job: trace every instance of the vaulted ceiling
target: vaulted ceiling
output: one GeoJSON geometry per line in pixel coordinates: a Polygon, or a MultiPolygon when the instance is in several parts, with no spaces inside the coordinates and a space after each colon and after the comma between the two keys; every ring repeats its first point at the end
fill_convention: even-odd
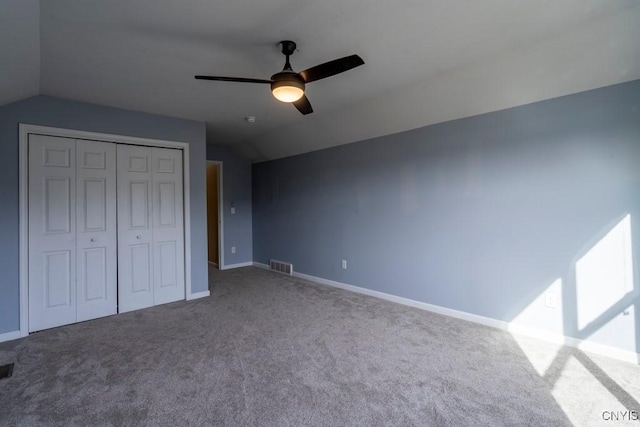
{"type": "Polygon", "coordinates": [[[636,0],[407,0],[396,2],[377,0],[263,0],[214,1],[210,0],[0,0],[0,54],[1,58],[0,105],[39,94],[207,122],[208,142],[227,145],[255,160],[276,158],[369,138],[640,78],[640,3],[636,0]],[[364,59],[365,65],[340,75],[310,84],[306,92],[316,112],[306,116],[272,98],[268,86],[194,80],[195,73],[266,78],[283,68],[283,58],[277,42],[284,39],[296,40],[299,49],[290,60],[297,71],[335,58],[357,53],[364,59]],[[256,116],[256,123],[245,122],[245,116],[256,116]]]}

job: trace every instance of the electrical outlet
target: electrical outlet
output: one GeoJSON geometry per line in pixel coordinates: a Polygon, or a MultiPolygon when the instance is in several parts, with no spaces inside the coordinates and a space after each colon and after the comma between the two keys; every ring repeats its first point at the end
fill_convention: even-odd
{"type": "Polygon", "coordinates": [[[237,247],[233,246],[231,248],[231,253],[234,254],[236,253],[236,248],[237,247]]]}
{"type": "Polygon", "coordinates": [[[557,308],[557,299],[555,293],[549,292],[548,291],[545,295],[545,306],[549,308],[557,308]]]}
{"type": "Polygon", "coordinates": [[[341,265],[342,269],[347,269],[347,260],[344,260],[343,258],[341,265]]]}

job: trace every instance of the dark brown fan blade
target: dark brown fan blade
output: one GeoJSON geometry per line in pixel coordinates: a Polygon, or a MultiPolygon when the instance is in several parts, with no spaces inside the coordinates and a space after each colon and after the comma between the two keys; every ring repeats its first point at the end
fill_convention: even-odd
{"type": "Polygon", "coordinates": [[[233,82],[254,83],[267,83],[269,84],[273,82],[271,80],[261,79],[248,78],[234,77],[209,76],[196,75],[195,78],[204,80],[223,81],[233,82]]]}
{"type": "Polygon", "coordinates": [[[313,111],[312,107],[306,95],[304,95],[297,101],[293,102],[293,105],[304,115],[306,115],[312,113],[313,111]]]}
{"type": "Polygon", "coordinates": [[[349,70],[364,64],[364,61],[357,55],[351,55],[315,66],[300,72],[297,74],[307,83],[326,78],[349,70]]]}

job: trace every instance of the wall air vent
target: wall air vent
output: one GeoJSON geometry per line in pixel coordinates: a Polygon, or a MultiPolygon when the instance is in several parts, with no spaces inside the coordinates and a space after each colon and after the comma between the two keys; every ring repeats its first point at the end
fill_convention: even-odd
{"type": "Polygon", "coordinates": [[[274,260],[270,260],[269,265],[271,270],[275,271],[289,275],[292,275],[293,271],[293,267],[292,264],[283,262],[281,261],[274,260]]]}

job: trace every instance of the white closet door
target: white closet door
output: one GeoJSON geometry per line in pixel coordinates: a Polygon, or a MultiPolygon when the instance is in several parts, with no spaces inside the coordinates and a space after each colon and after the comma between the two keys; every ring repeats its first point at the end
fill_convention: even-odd
{"type": "Polygon", "coordinates": [[[78,140],[76,147],[77,159],[76,163],[77,225],[77,322],[111,315],[117,313],[117,267],[116,212],[116,144],[105,142],[78,140]]]}
{"type": "Polygon", "coordinates": [[[119,313],[152,306],[154,302],[153,295],[153,256],[152,245],[153,241],[151,212],[152,206],[152,152],[151,148],[128,145],[117,145],[117,152],[118,246],[118,295],[119,313]]]}
{"type": "Polygon", "coordinates": [[[154,288],[154,305],[185,299],[184,265],[184,238],[182,150],[159,148],[153,147],[152,151],[153,211],[152,215],[153,220],[154,288]]]}
{"type": "Polygon", "coordinates": [[[76,322],[76,253],[75,170],[75,140],[55,137],[36,135],[29,135],[29,213],[28,217],[29,249],[29,331],[35,331],[76,322]]]}

